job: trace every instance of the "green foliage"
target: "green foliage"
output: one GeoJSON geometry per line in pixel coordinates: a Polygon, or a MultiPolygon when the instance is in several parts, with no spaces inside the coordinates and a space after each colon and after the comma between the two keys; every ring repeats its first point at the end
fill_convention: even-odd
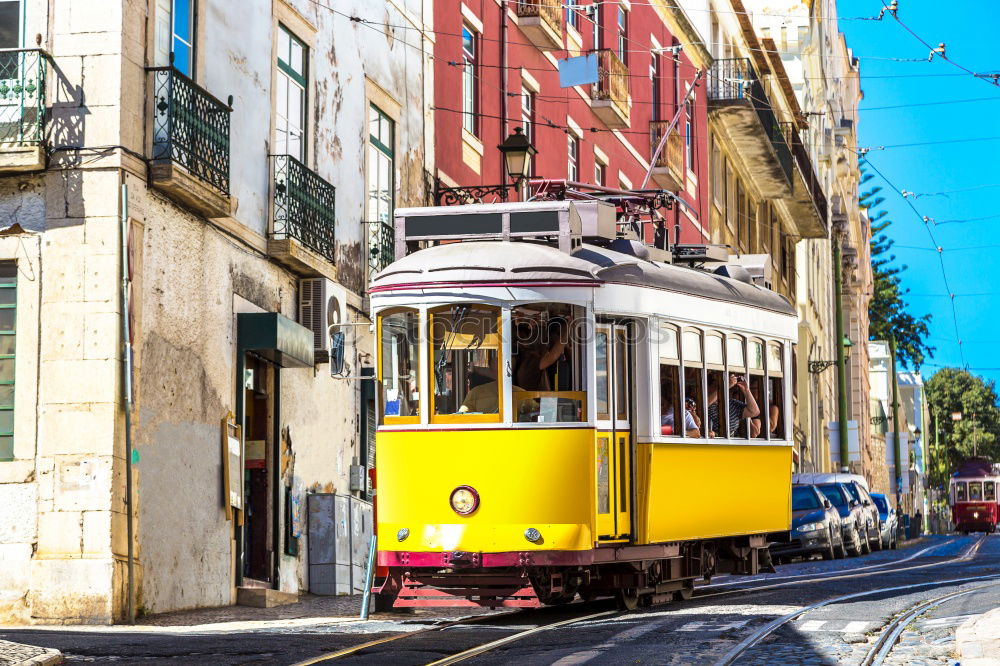
{"type": "MultiPolygon", "coordinates": [[[[894,242],[885,232],[892,222],[884,218],[888,213],[884,210],[873,212],[885,200],[878,195],[882,187],[874,187],[859,196],[859,205],[868,211],[871,228],[870,252],[873,275],[873,296],[869,306],[869,331],[871,340],[886,340],[894,336],[897,346],[897,361],[903,368],[915,368],[920,366],[926,357],[933,357],[934,348],[925,343],[929,333],[928,325],[931,320],[930,313],[916,318],[908,312],[908,303],[903,299],[910,289],[901,286],[900,274],[907,269],[907,265],[895,266],[896,257],[891,251],[894,242]]],[[[862,185],[871,179],[871,174],[862,177],[862,185]]]]}
{"type": "MultiPolygon", "coordinates": [[[[964,370],[953,368],[943,368],[924,383],[932,422],[936,422],[940,438],[936,449],[932,449],[931,482],[934,486],[946,485],[948,477],[958,464],[975,454],[995,461],[1000,460],[1000,410],[997,406],[998,398],[993,381],[987,381],[964,370]],[[952,421],[952,412],[962,412],[962,420],[952,421]]],[[[934,433],[932,428],[925,436],[925,441],[934,447],[934,433]]]]}

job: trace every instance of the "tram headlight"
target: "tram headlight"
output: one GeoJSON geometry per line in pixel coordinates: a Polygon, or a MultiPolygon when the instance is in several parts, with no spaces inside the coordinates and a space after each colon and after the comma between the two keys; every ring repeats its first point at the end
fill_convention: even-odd
{"type": "Polygon", "coordinates": [[[975,512],[973,512],[973,517],[974,519],[978,519],[979,517],[979,512],[977,511],[975,512]]]}
{"type": "Polygon", "coordinates": [[[477,491],[470,486],[459,486],[452,491],[450,498],[450,502],[451,506],[455,512],[461,515],[467,515],[472,513],[479,507],[479,496],[477,491]]]}

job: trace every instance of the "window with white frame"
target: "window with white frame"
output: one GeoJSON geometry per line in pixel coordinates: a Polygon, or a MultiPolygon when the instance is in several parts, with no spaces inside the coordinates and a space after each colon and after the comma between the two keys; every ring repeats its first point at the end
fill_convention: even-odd
{"type": "Polygon", "coordinates": [[[651,96],[651,120],[656,121],[661,120],[661,97],[662,99],[661,87],[660,64],[661,58],[659,54],[653,53],[650,60],[649,73],[651,96]]]}
{"type": "Polygon", "coordinates": [[[20,48],[21,44],[20,28],[21,20],[21,4],[20,0],[4,0],[0,2],[0,48],[7,49],[13,49],[20,48]]]}
{"type": "Polygon", "coordinates": [[[595,160],[595,184],[601,186],[606,186],[607,170],[607,165],[595,160]]]}
{"type": "Polygon", "coordinates": [[[623,64],[628,64],[628,11],[623,5],[619,5],[617,13],[617,50],[619,58],[623,64]]]}
{"type": "Polygon", "coordinates": [[[17,263],[12,261],[0,262],[0,461],[13,459],[14,431],[15,340],[16,330],[17,263]]]}
{"type": "Polygon", "coordinates": [[[594,0],[590,14],[590,19],[592,23],[592,49],[597,50],[601,49],[603,44],[601,6],[600,0],[594,0]]]}
{"type": "Polygon", "coordinates": [[[569,0],[565,6],[564,4],[565,20],[567,25],[572,27],[577,30],[579,30],[580,19],[577,11],[574,7],[572,0],[569,0]]]}
{"type": "Polygon", "coordinates": [[[578,181],[579,173],[579,159],[580,139],[571,133],[567,133],[568,143],[567,179],[571,181],[578,181]]]}
{"type": "MultiPolygon", "coordinates": [[[[532,145],[535,145],[535,121],[536,93],[526,87],[522,87],[521,98],[521,121],[524,134],[532,145]]],[[[534,160],[529,161],[529,176],[533,176],[535,172],[534,160]]]]}
{"type": "Polygon", "coordinates": [[[685,103],[685,164],[687,169],[694,170],[694,107],[691,101],[685,103]]]}
{"type": "Polygon", "coordinates": [[[369,277],[374,276],[393,260],[394,234],[393,225],[395,179],[394,174],[394,142],[395,122],[373,103],[369,108],[368,195],[367,216],[369,235],[369,277]]]}
{"type": "Polygon", "coordinates": [[[276,97],[275,154],[292,156],[304,163],[306,156],[305,127],[306,123],[307,73],[307,47],[283,26],[279,25],[278,44],[277,48],[276,97]]]}
{"type": "Polygon", "coordinates": [[[462,55],[463,59],[462,80],[462,94],[463,128],[470,133],[478,136],[479,125],[478,120],[479,104],[478,81],[478,62],[479,36],[470,25],[464,24],[462,30],[462,55]]]}

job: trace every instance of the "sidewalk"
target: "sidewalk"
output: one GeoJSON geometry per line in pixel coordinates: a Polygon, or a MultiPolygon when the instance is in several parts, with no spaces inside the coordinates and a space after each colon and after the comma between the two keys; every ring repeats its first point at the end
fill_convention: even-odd
{"type": "Polygon", "coordinates": [[[36,646],[0,640],[0,666],[49,666],[63,663],[63,657],[60,651],[36,646]]]}
{"type": "Polygon", "coordinates": [[[969,620],[960,626],[956,633],[956,640],[960,663],[964,666],[1000,666],[1000,609],[995,609],[984,614],[969,620]]]}

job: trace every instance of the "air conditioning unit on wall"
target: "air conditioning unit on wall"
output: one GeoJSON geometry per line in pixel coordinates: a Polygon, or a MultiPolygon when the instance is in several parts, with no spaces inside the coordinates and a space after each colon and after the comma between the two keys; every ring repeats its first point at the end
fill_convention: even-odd
{"type": "Polygon", "coordinates": [[[299,297],[298,322],[310,330],[313,334],[317,362],[328,362],[329,329],[332,325],[347,322],[347,297],[346,290],[335,282],[326,278],[304,278],[299,281],[299,297]]]}

